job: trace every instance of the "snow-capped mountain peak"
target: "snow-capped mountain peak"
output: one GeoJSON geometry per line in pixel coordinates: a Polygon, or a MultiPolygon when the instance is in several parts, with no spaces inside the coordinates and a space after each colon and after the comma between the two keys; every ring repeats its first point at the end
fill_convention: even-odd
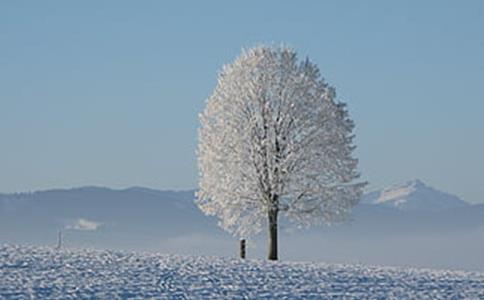
{"type": "Polygon", "coordinates": [[[447,209],[467,206],[468,204],[458,197],[435,189],[427,185],[419,179],[415,179],[402,184],[396,185],[366,194],[362,199],[362,203],[389,206],[402,210],[411,211],[435,211],[447,209]]]}
{"type": "Polygon", "coordinates": [[[423,189],[428,188],[423,182],[418,179],[414,179],[403,184],[395,185],[388,188],[382,189],[379,196],[375,202],[378,203],[390,202],[394,201],[397,206],[401,205],[407,201],[406,197],[417,191],[419,189],[423,189]]]}

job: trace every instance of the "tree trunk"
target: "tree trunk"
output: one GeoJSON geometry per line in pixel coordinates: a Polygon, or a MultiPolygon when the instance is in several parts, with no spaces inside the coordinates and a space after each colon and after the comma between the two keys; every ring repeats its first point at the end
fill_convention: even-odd
{"type": "Polygon", "coordinates": [[[275,209],[269,211],[268,215],[269,233],[269,248],[268,259],[271,260],[278,260],[277,229],[278,225],[277,223],[278,211],[279,210],[275,209]]]}

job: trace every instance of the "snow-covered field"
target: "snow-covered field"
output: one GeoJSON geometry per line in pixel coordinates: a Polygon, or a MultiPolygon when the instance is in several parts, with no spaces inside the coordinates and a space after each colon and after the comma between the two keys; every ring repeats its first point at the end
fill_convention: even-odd
{"type": "Polygon", "coordinates": [[[358,265],[336,265],[316,263],[275,262],[207,257],[188,257],[148,253],[134,253],[111,251],[77,250],[58,250],[46,248],[5,245],[0,247],[0,299],[148,299],[337,299],[484,299],[484,273],[424,270],[403,268],[373,267],[358,265]]]}

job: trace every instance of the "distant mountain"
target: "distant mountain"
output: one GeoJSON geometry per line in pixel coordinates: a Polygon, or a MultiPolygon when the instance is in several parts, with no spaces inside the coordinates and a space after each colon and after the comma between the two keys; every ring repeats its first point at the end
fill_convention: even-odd
{"type": "Polygon", "coordinates": [[[381,205],[394,208],[405,211],[439,211],[451,209],[462,208],[469,206],[469,204],[458,197],[435,189],[429,186],[417,179],[405,183],[365,194],[360,202],[366,204],[381,205]]]}
{"type": "MultiPolygon", "coordinates": [[[[152,250],[176,254],[237,256],[238,240],[218,227],[216,218],[205,216],[194,203],[194,190],[180,191],[164,191],[139,187],[118,190],[101,187],[80,187],[82,188],[48,190],[29,193],[0,194],[0,244],[9,243],[43,245],[56,245],[59,230],[63,231],[64,247],[101,248],[132,250],[152,250]]],[[[484,248],[484,204],[476,205],[468,204],[457,197],[436,190],[419,181],[415,180],[407,183],[367,194],[353,210],[347,223],[331,226],[297,230],[282,218],[280,224],[281,257],[296,260],[318,260],[338,262],[364,262],[374,264],[390,264],[465,268],[484,270],[482,255],[484,248]]],[[[266,248],[265,229],[261,236],[249,239],[248,257],[265,257],[266,248]]]]}
{"type": "Polygon", "coordinates": [[[216,220],[202,214],[194,203],[194,191],[162,191],[139,187],[117,190],[101,187],[80,187],[82,188],[47,190],[30,193],[0,194],[0,243],[5,242],[33,243],[38,244],[55,244],[57,230],[66,230],[66,239],[70,239],[70,245],[81,245],[131,249],[155,248],[157,243],[164,240],[192,234],[219,234],[224,232],[216,226],[216,220]]]}

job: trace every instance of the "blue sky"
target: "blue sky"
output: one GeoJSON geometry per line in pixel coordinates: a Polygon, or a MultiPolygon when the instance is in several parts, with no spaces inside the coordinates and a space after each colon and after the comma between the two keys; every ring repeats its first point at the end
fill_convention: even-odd
{"type": "Polygon", "coordinates": [[[165,189],[196,188],[198,175],[195,153],[197,141],[198,114],[215,85],[217,74],[221,66],[234,60],[242,48],[261,44],[286,44],[295,48],[302,58],[308,56],[320,66],[323,75],[337,90],[340,99],[348,103],[351,115],[356,123],[357,154],[363,178],[371,183],[370,189],[417,178],[445,191],[452,192],[471,202],[484,202],[484,90],[484,1],[478,1],[212,1],[35,1],[0,1],[0,193],[86,185],[102,185],[118,188],[137,185],[165,189]]]}

